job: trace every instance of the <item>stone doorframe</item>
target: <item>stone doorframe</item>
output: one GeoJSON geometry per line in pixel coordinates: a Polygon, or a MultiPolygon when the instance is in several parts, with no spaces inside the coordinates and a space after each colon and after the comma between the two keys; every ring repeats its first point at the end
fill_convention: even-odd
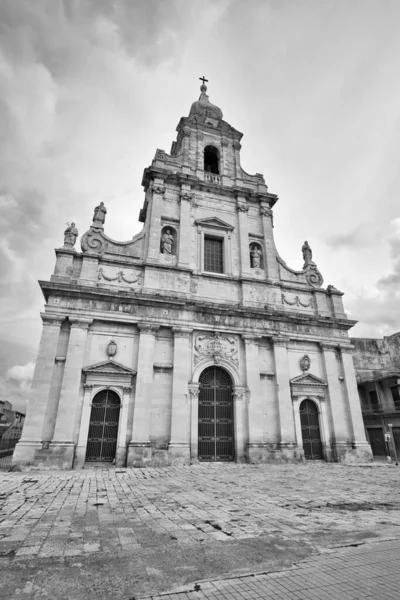
{"type": "Polygon", "coordinates": [[[90,419],[92,404],[92,400],[99,391],[107,389],[115,392],[119,397],[121,404],[119,416],[117,443],[115,462],[116,466],[123,467],[126,465],[127,443],[128,445],[127,435],[128,413],[132,395],[132,382],[135,371],[111,360],[106,362],[97,364],[83,369],[85,378],[83,403],[79,431],[78,443],[76,449],[76,455],[74,463],[74,468],[83,468],[85,461],[90,419]]]}
{"type": "Polygon", "coordinates": [[[327,462],[331,462],[333,459],[331,439],[327,409],[327,390],[328,384],[321,379],[310,373],[307,373],[294,378],[290,381],[295,425],[295,430],[298,447],[303,450],[303,445],[300,412],[300,405],[303,400],[309,399],[316,404],[318,411],[318,419],[321,439],[322,451],[322,456],[327,462]]]}
{"type": "Polygon", "coordinates": [[[190,402],[190,455],[191,463],[198,462],[198,411],[199,389],[199,378],[202,372],[208,367],[213,366],[217,366],[226,370],[231,377],[232,381],[232,392],[234,408],[234,433],[235,455],[235,462],[241,463],[246,462],[245,457],[245,415],[247,394],[248,388],[240,383],[240,378],[238,370],[231,362],[219,356],[218,359],[202,359],[196,366],[192,376],[192,380],[188,386],[190,402]]]}

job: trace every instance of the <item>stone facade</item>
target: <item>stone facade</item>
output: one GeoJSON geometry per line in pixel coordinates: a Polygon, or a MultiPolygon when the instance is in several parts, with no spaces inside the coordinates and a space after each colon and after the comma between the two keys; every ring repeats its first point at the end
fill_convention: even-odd
{"type": "Polygon", "coordinates": [[[400,457],[400,332],[380,339],[362,338],[353,338],[351,341],[355,348],[353,356],[363,417],[367,436],[372,448],[374,455],[396,458],[396,453],[400,457]]]}
{"type": "Polygon", "coordinates": [[[24,432],[13,457],[16,464],[82,468],[91,451],[88,444],[115,442],[115,450],[106,458],[121,466],[154,466],[203,460],[233,460],[240,462],[298,461],[310,456],[327,460],[367,460],[372,456],[363,426],[348,330],[355,324],[343,312],[342,293],[332,286],[325,288],[308,243],[303,246],[304,269],[293,271],[277,253],[273,233],[273,207],[279,198],[269,191],[262,174],[248,175],[240,165],[241,134],[223,120],[221,110],[210,103],[204,85],[199,100],[192,105],[189,116],[180,119],[170,154],[159,149],[143,176],[145,199],[139,217],[144,229],[127,242],[112,241],[104,232],[105,206],[96,207],[92,225],[81,239],[82,253],[73,249],[77,232],[66,231],[65,246],[56,250],[57,262],[51,280],[39,282],[46,300],[42,335],[24,432]],[[314,418],[316,452],[305,451],[308,434],[306,406],[314,418]],[[115,415],[96,417],[96,411],[106,393],[115,415]],[[100,443],[95,430],[103,418],[100,443]],[[228,444],[224,451],[216,449],[219,442],[228,444]],[[204,383],[206,373],[211,374],[210,384],[204,383]]]}

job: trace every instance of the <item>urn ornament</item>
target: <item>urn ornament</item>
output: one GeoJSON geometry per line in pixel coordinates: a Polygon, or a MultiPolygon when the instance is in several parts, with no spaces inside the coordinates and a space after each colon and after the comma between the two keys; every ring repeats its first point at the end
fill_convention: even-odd
{"type": "Polygon", "coordinates": [[[115,356],[117,352],[117,345],[115,341],[113,340],[111,340],[108,345],[106,351],[108,356],[111,358],[115,356]]]}

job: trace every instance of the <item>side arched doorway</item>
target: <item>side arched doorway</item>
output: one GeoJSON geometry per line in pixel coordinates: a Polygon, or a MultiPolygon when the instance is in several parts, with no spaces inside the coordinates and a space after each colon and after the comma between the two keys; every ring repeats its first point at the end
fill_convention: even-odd
{"type": "Polygon", "coordinates": [[[312,400],[306,399],[302,401],[300,408],[300,415],[302,435],[303,446],[305,458],[309,460],[318,459],[322,459],[322,448],[319,421],[318,409],[315,403],[312,400]]]}
{"type": "Polygon", "coordinates": [[[115,459],[119,421],[120,401],[118,394],[110,390],[102,390],[93,397],[88,435],[86,457],[86,462],[111,462],[115,459]]]}
{"type": "Polygon", "coordinates": [[[222,367],[213,366],[205,369],[199,377],[199,403],[198,426],[198,461],[231,461],[235,459],[234,444],[234,422],[232,380],[229,374],[222,367]]]}

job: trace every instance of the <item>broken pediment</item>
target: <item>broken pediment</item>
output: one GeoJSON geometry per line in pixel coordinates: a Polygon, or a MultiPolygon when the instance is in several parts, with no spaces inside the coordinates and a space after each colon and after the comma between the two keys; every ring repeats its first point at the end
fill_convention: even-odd
{"type": "Polygon", "coordinates": [[[210,217],[212,218],[200,219],[195,221],[195,225],[206,228],[212,228],[216,229],[233,231],[234,227],[218,218],[214,217],[210,217]]]}
{"type": "Polygon", "coordinates": [[[132,376],[136,374],[135,371],[118,363],[114,361],[106,361],[84,368],[83,371],[86,375],[93,374],[112,374],[132,376]]]}
{"type": "Polygon", "coordinates": [[[327,383],[318,377],[310,373],[303,373],[303,374],[293,378],[290,380],[290,384],[297,387],[300,386],[310,386],[327,387],[327,383]]]}

